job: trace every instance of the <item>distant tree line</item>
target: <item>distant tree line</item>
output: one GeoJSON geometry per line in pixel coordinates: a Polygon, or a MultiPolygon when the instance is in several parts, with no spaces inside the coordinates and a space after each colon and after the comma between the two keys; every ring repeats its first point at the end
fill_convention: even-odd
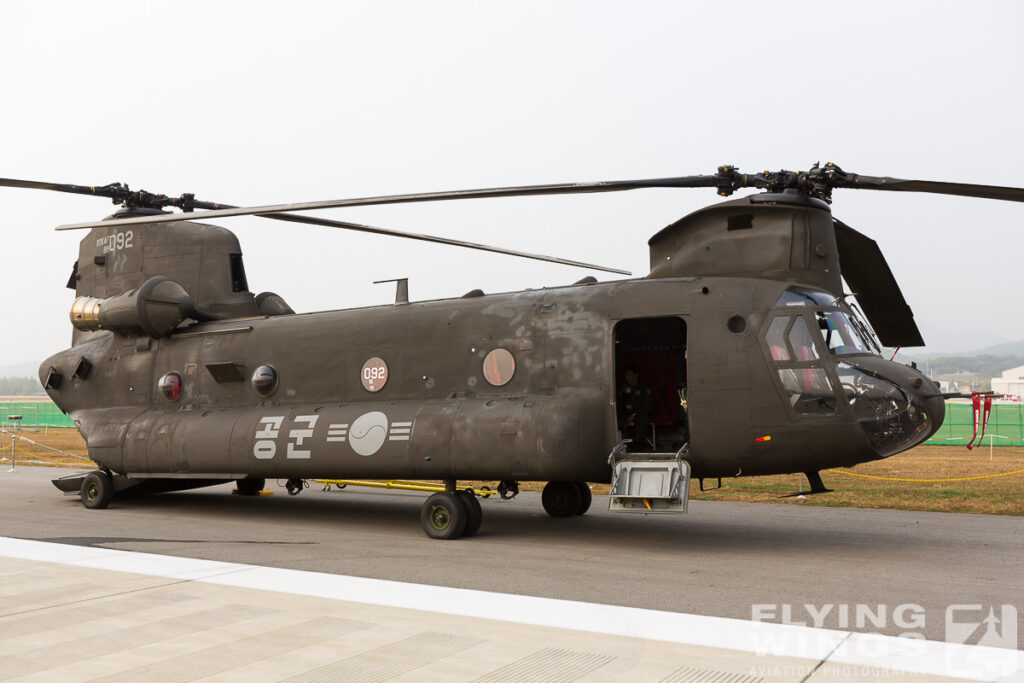
{"type": "Polygon", "coordinates": [[[974,356],[955,356],[941,357],[917,361],[919,368],[929,370],[932,376],[944,375],[961,372],[974,373],[986,378],[999,377],[1004,370],[1024,365],[1024,356],[1012,355],[996,355],[982,354],[974,356]]]}
{"type": "Polygon", "coordinates": [[[45,392],[37,379],[25,377],[10,377],[6,378],[0,378],[0,396],[40,396],[45,395],[45,392]]]}

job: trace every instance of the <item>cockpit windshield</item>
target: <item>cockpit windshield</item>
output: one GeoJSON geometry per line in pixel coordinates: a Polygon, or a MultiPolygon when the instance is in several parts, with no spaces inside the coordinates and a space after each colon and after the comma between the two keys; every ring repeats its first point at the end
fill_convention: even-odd
{"type": "Polygon", "coordinates": [[[881,349],[870,328],[858,314],[856,307],[838,299],[829,293],[797,287],[789,287],[780,297],[776,303],[776,307],[803,307],[819,309],[813,312],[825,345],[831,355],[843,355],[857,353],[880,353],[881,349]]]}
{"type": "Polygon", "coordinates": [[[819,311],[814,312],[825,345],[831,355],[843,355],[853,353],[866,353],[870,351],[846,314],[840,311],[819,311]]]}

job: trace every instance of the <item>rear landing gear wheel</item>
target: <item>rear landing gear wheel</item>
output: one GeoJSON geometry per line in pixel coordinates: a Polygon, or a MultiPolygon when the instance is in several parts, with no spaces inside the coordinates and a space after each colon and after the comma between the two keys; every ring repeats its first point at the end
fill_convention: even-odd
{"type": "Polygon", "coordinates": [[[461,490],[456,492],[461,503],[463,503],[466,519],[465,527],[462,533],[462,537],[470,537],[475,535],[479,529],[482,522],[482,510],[479,502],[473,492],[466,490],[461,490]]]}
{"type": "Polygon", "coordinates": [[[579,489],[581,496],[581,500],[579,508],[575,512],[576,515],[584,515],[589,509],[592,502],[592,493],[588,483],[581,481],[575,482],[575,486],[579,489]]]}
{"type": "Polygon", "coordinates": [[[548,514],[554,517],[567,517],[576,515],[581,508],[582,502],[582,493],[575,482],[549,482],[544,488],[542,494],[543,507],[548,514]]]}
{"type": "Polygon", "coordinates": [[[238,495],[249,496],[256,496],[265,488],[265,479],[261,478],[244,478],[236,481],[238,495]]]}
{"type": "Polygon", "coordinates": [[[113,482],[111,476],[105,472],[97,471],[88,474],[83,481],[80,493],[80,497],[83,504],[87,509],[104,509],[108,507],[113,495],[113,482]]]}
{"type": "Polygon", "coordinates": [[[421,525],[428,536],[435,539],[448,540],[458,538],[465,529],[467,514],[463,503],[456,494],[444,492],[431,495],[422,506],[420,517],[421,525]]]}

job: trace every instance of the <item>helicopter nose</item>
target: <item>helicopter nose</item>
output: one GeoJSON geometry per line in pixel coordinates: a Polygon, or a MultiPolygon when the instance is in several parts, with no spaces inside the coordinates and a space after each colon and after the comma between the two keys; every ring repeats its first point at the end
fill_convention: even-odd
{"type": "Polygon", "coordinates": [[[838,368],[844,391],[855,416],[873,448],[880,457],[887,457],[920,444],[936,432],[942,423],[945,411],[943,401],[937,385],[914,368],[877,358],[863,360],[857,364],[840,361],[838,368]]]}
{"type": "Polygon", "coordinates": [[[921,386],[916,392],[919,399],[923,404],[933,428],[929,436],[939,429],[945,418],[945,402],[939,386],[932,380],[926,377],[922,377],[923,381],[921,386]]]}

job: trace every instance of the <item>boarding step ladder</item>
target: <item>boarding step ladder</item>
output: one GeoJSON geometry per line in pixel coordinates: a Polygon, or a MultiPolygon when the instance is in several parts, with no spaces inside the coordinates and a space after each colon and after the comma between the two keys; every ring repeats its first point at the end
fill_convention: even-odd
{"type": "Polygon", "coordinates": [[[691,471],[690,465],[684,458],[689,446],[685,444],[675,453],[631,453],[626,451],[627,442],[620,442],[611,452],[608,460],[613,470],[612,482],[609,497],[609,511],[645,513],[685,513],[687,509],[691,471]]]}

